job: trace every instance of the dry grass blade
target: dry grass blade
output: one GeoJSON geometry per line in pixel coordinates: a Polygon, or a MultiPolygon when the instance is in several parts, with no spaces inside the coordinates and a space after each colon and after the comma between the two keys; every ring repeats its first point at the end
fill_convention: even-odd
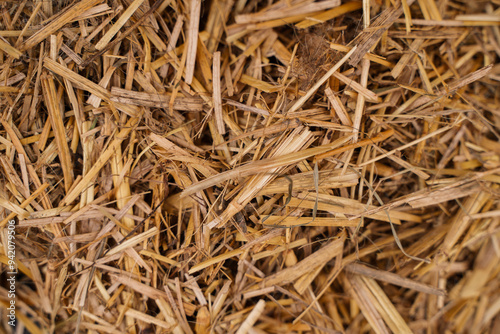
{"type": "Polygon", "coordinates": [[[500,333],[500,145],[500,2],[328,0],[217,1],[179,0],[0,0],[0,272],[0,317],[10,316],[8,306],[15,302],[16,327],[1,321],[0,333],[215,333],[500,333]],[[15,299],[9,289],[12,275],[15,279],[15,299]]]}

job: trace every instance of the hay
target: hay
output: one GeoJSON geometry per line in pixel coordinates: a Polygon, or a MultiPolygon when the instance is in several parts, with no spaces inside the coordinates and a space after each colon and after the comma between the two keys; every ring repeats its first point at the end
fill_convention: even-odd
{"type": "MultiPolygon", "coordinates": [[[[30,1],[0,1],[0,219],[2,278],[0,317],[8,319],[10,263],[17,267],[15,298],[18,333],[124,333],[500,333],[500,260],[499,158],[500,2],[388,1],[262,1],[78,0],[30,1]],[[15,261],[9,263],[10,227],[15,220],[15,261]]],[[[1,332],[15,331],[4,321],[1,332]]]]}

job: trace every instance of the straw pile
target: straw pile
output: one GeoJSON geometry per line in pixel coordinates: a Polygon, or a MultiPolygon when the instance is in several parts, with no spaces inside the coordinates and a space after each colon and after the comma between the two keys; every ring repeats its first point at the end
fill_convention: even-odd
{"type": "MultiPolygon", "coordinates": [[[[420,0],[370,1],[311,0],[245,1],[99,0],[1,1],[0,62],[0,212],[2,273],[7,269],[6,223],[16,220],[17,306],[17,334],[25,328],[31,333],[500,333],[500,188],[500,99],[500,1],[496,0],[476,2],[420,0]]],[[[13,330],[6,323],[7,289],[3,274],[0,297],[3,332],[13,330]]]]}

